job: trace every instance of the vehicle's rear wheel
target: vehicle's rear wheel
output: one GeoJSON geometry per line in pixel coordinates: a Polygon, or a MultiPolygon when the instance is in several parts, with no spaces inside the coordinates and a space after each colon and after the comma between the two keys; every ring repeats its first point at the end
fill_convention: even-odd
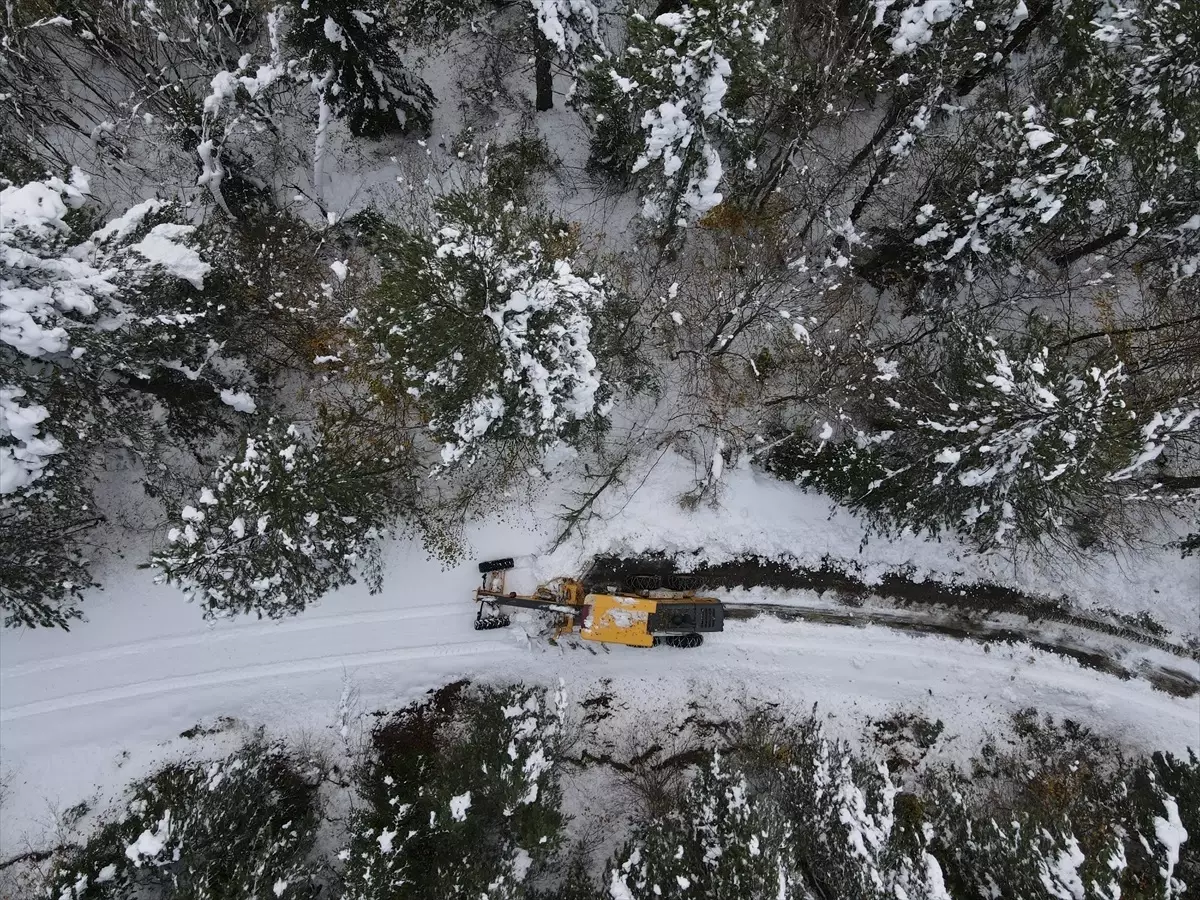
{"type": "Polygon", "coordinates": [[[689,633],[691,634],[673,635],[669,635],[664,638],[665,643],[669,646],[684,649],[688,649],[698,647],[703,643],[703,635],[698,633],[689,633]]]}
{"type": "Polygon", "coordinates": [[[628,589],[635,592],[642,592],[656,590],[661,588],[663,583],[662,576],[655,574],[636,574],[628,577],[625,583],[628,589]]]}
{"type": "Polygon", "coordinates": [[[481,574],[486,574],[497,571],[508,570],[514,568],[514,560],[511,558],[498,559],[485,561],[478,563],[478,569],[481,574]]]}
{"type": "Polygon", "coordinates": [[[675,573],[667,576],[667,587],[674,591],[684,592],[696,590],[699,585],[699,580],[698,576],[687,573],[675,573]]]}
{"type": "Polygon", "coordinates": [[[510,617],[505,614],[491,614],[481,616],[476,619],[474,623],[474,630],[489,630],[507,627],[510,625],[510,617]]]}

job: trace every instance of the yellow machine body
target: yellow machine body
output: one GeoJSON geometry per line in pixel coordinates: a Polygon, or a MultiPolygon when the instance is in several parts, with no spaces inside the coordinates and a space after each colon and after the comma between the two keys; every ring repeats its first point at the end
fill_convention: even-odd
{"type": "Polygon", "coordinates": [[[587,640],[621,644],[640,647],[651,647],[654,642],[648,626],[650,615],[657,611],[658,601],[630,596],[602,594],[588,594],[584,601],[587,611],[579,625],[579,636],[587,640]]]}
{"type": "Polygon", "coordinates": [[[684,636],[723,630],[724,608],[716,598],[698,597],[691,592],[657,590],[644,593],[587,593],[583,584],[576,580],[563,578],[541,585],[530,596],[505,591],[504,570],[485,572],[483,586],[476,590],[476,600],[481,603],[481,620],[483,606],[505,606],[538,610],[559,615],[558,635],[576,633],[584,640],[648,648],[656,645],[660,636],[670,643],[684,636]]]}

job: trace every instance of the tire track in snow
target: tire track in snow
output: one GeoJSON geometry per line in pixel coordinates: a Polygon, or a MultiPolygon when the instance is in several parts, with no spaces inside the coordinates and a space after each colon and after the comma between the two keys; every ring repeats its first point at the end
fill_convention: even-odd
{"type": "Polygon", "coordinates": [[[381,624],[412,619],[446,617],[461,618],[462,610],[448,603],[372,611],[326,617],[297,619],[280,623],[250,626],[224,631],[207,631],[203,633],[128,643],[72,655],[56,657],[0,669],[0,679],[21,677],[62,668],[117,659],[122,657],[202,645],[254,639],[315,630],[381,624]]]}
{"type": "Polygon", "coordinates": [[[1200,694],[1200,681],[1195,673],[1145,660],[1121,660],[1099,649],[1071,643],[1066,638],[1047,635],[1036,629],[1021,629],[980,620],[968,621],[944,618],[939,619],[893,611],[869,610],[844,610],[798,605],[789,606],[766,603],[726,603],[726,619],[751,619],[763,614],[787,621],[799,621],[856,627],[875,625],[914,635],[937,635],[957,640],[973,641],[985,645],[993,643],[1020,643],[1073,660],[1085,667],[1123,679],[1143,678],[1159,690],[1185,698],[1200,694]]]}
{"type": "Polygon", "coordinates": [[[448,657],[461,657],[512,652],[518,648],[508,641],[472,641],[438,644],[392,650],[330,655],[277,663],[258,664],[183,676],[175,676],[68,695],[52,699],[28,703],[0,711],[0,724],[101,703],[131,699],[169,692],[268,678],[304,674],[342,668],[366,667],[412,660],[448,657]]]}
{"type": "MultiPolygon", "coordinates": [[[[732,632],[725,645],[754,657],[760,670],[773,669],[795,672],[795,665],[779,665],[778,660],[806,654],[817,670],[809,676],[817,683],[857,684],[856,696],[865,696],[863,684],[887,685],[905,683],[934,687],[935,676],[941,675],[953,694],[971,676],[990,676],[991,689],[1001,698],[1014,702],[1017,695],[1031,699],[1046,693],[1093,711],[1113,701],[1188,725],[1193,724],[1200,709],[1193,698],[1182,698],[1158,691],[1147,694],[1138,681],[1129,680],[1074,664],[1047,650],[1015,647],[1008,653],[979,653],[971,643],[944,636],[908,634],[889,629],[846,651],[846,646],[835,638],[826,643],[807,637],[732,632]],[[905,663],[901,669],[889,664],[905,663]]],[[[846,627],[835,623],[806,623],[809,627],[831,631],[846,627]]]]}
{"type": "Polygon", "coordinates": [[[1165,640],[1162,635],[1131,628],[1126,624],[1109,622],[1072,606],[1065,595],[1060,598],[1038,597],[992,583],[982,582],[966,583],[944,582],[933,579],[916,580],[904,570],[893,570],[870,582],[852,568],[827,558],[820,568],[807,567],[789,559],[774,559],[749,555],[722,563],[680,567],[680,560],[687,564],[689,554],[649,553],[634,557],[596,556],[583,580],[595,590],[610,584],[621,584],[636,591],[648,587],[637,579],[659,579],[669,588],[671,579],[683,579],[690,587],[700,589],[768,587],[783,590],[809,590],[821,595],[827,592],[850,601],[851,608],[866,598],[876,597],[907,607],[923,608],[938,616],[952,611],[970,616],[1007,613],[1023,617],[1031,627],[1049,621],[1147,646],[1187,659],[1200,661],[1200,649],[1165,640]]]}

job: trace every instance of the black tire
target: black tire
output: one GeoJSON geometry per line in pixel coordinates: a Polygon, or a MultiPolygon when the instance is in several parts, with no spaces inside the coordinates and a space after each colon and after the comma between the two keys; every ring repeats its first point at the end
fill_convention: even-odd
{"type": "Polygon", "coordinates": [[[642,592],[656,590],[662,587],[663,581],[661,575],[651,574],[636,574],[628,577],[626,581],[627,588],[635,592],[642,592]]]}
{"type": "Polygon", "coordinates": [[[479,617],[474,621],[474,629],[479,631],[496,629],[506,627],[510,625],[510,616],[503,614],[493,614],[479,617]]]}
{"type": "Polygon", "coordinates": [[[497,559],[485,561],[478,563],[478,569],[481,574],[486,574],[497,571],[508,570],[514,568],[514,562],[512,558],[497,559]]]}
{"type": "Polygon", "coordinates": [[[667,577],[667,587],[672,590],[682,592],[691,591],[697,589],[699,585],[699,581],[698,576],[691,574],[682,574],[676,573],[667,577]]]}
{"type": "Polygon", "coordinates": [[[703,642],[703,635],[698,633],[689,633],[691,634],[673,635],[669,635],[665,637],[665,643],[669,646],[682,649],[689,649],[701,646],[703,642]]]}

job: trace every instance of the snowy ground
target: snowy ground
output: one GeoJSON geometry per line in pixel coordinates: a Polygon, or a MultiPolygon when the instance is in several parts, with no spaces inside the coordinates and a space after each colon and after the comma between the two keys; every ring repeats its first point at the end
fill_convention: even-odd
{"type": "Polygon", "coordinates": [[[895,539],[868,538],[862,520],[840,508],[833,512],[826,497],[781,482],[746,465],[725,468],[715,504],[683,512],[676,501],[705,474],[675,454],[666,454],[646,478],[630,477],[628,487],[617,487],[597,502],[598,517],[586,523],[583,536],[538,561],[538,574],[548,576],[570,572],[585,552],[629,555],[653,552],[693,554],[692,562],[720,563],[750,555],[818,568],[825,561],[858,574],[869,585],[889,571],[904,570],[916,581],[927,579],[964,584],[988,582],[1047,598],[1065,597],[1079,608],[1113,610],[1132,615],[1144,612],[1183,637],[1200,634],[1200,560],[1181,557],[1177,550],[1143,550],[1136,554],[1103,554],[1069,560],[1060,553],[1034,554],[1015,560],[1000,554],[978,554],[950,536],[937,541],[907,534],[895,539]]]}
{"type": "MultiPolygon", "coordinates": [[[[609,519],[594,521],[585,541],[538,557],[555,525],[544,513],[480,526],[471,533],[473,560],[444,572],[412,543],[398,542],[390,550],[384,593],[372,597],[363,588],[344,591],[298,617],[280,622],[237,620],[206,624],[175,590],[156,586],[144,570],[108,574],[107,589],[87,601],[88,619],[69,632],[8,632],[0,637],[0,754],[4,783],[0,826],[0,857],[40,844],[62,810],[86,799],[101,807],[121,785],[165,758],[203,746],[179,735],[196,724],[227,716],[280,733],[334,739],[340,728],[342,699],[350,689],[357,714],[396,707],[428,689],[458,677],[553,682],[562,677],[576,699],[593,692],[601,678],[613,678],[611,689],[633,708],[672,707],[697,694],[717,703],[766,700],[808,709],[814,703],[849,728],[857,721],[907,707],[947,722],[968,753],[987,730],[1002,729],[1009,714],[1026,706],[1088,722],[1132,747],[1180,749],[1200,743],[1200,699],[1175,699],[1138,680],[1123,681],[1022,645],[983,645],[943,638],[909,636],[878,627],[852,628],[765,619],[732,623],[698,650],[556,647],[528,638],[521,628],[475,633],[469,596],[477,581],[473,559],[528,554],[509,586],[522,587],[550,574],[576,574],[585,555],[619,549],[709,548],[710,554],[734,554],[744,549],[854,558],[859,539],[850,520],[826,521],[823,504],[746,471],[729,471],[722,511],[703,509],[683,515],[669,499],[675,470],[664,470],[609,519]]],[[[870,544],[862,559],[932,572],[995,577],[973,560],[955,562],[940,544],[870,544]]],[[[1096,579],[1092,603],[1123,596],[1121,586],[1096,579]]],[[[1132,581],[1138,591],[1167,576],[1161,569],[1132,581]]],[[[1182,617],[1187,597],[1176,587],[1182,617]]]]}

